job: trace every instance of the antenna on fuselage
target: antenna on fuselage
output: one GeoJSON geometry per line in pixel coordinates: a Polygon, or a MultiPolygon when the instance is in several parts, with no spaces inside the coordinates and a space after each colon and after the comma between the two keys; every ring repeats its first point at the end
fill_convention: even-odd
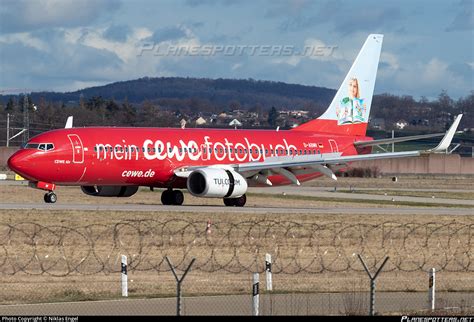
{"type": "Polygon", "coordinates": [[[65,127],[67,129],[72,128],[73,126],[73,116],[69,116],[67,119],[67,121],[65,127]]]}
{"type": "Polygon", "coordinates": [[[281,126],[277,126],[276,131],[279,131],[280,127],[281,126]]]}

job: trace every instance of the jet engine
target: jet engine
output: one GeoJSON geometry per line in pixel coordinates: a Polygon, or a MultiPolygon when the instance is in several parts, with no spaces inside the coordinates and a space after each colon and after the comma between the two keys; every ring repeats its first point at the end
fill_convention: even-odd
{"type": "Polygon", "coordinates": [[[198,197],[221,198],[236,198],[245,194],[248,186],[245,178],[235,171],[217,168],[206,168],[204,169],[199,169],[194,171],[188,176],[187,183],[187,188],[192,195],[198,197]]]}
{"type": "Polygon", "coordinates": [[[135,194],[138,190],[139,186],[81,186],[82,191],[87,195],[105,197],[129,197],[135,194]]]}

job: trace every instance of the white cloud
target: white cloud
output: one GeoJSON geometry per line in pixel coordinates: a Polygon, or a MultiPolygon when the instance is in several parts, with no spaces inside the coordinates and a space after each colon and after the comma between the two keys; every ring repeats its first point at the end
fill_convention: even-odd
{"type": "Polygon", "coordinates": [[[120,2],[116,0],[83,0],[79,1],[73,0],[37,0],[33,1],[27,0],[19,0],[15,1],[2,1],[2,9],[0,12],[0,19],[2,22],[2,33],[12,33],[26,31],[31,31],[42,28],[86,26],[97,19],[103,14],[108,14],[114,11],[120,6],[120,2]]]}
{"type": "Polygon", "coordinates": [[[231,67],[231,71],[232,69],[233,71],[238,69],[242,67],[244,65],[241,63],[237,63],[235,64],[231,67]]]}
{"type": "Polygon", "coordinates": [[[385,63],[386,63],[388,67],[392,70],[398,70],[400,67],[400,65],[398,57],[394,54],[386,51],[382,51],[380,59],[380,62],[385,63]]]}
{"type": "Polygon", "coordinates": [[[447,89],[451,93],[465,93],[472,90],[471,86],[462,76],[451,71],[447,62],[436,57],[434,57],[427,61],[411,61],[408,63],[398,62],[399,69],[391,70],[385,72],[379,73],[379,78],[377,88],[382,91],[397,94],[407,94],[412,93],[417,97],[421,96],[434,97],[443,89],[447,89]]]}
{"type": "Polygon", "coordinates": [[[300,64],[304,59],[308,59],[320,61],[335,61],[343,59],[338,52],[336,46],[331,46],[326,44],[322,41],[318,39],[314,38],[309,38],[304,41],[304,44],[300,52],[293,52],[293,55],[281,56],[277,58],[272,59],[271,62],[275,64],[287,64],[292,66],[296,66],[300,64]]]}
{"type": "Polygon", "coordinates": [[[47,42],[32,36],[30,33],[23,32],[23,33],[10,34],[2,35],[0,37],[0,44],[2,43],[7,44],[11,44],[17,42],[21,43],[26,46],[45,52],[50,52],[50,47],[47,42]]]}

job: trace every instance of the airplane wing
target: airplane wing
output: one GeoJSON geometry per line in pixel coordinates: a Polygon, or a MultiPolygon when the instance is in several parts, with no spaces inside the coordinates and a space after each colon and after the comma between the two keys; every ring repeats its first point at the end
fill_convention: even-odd
{"type": "Polygon", "coordinates": [[[396,143],[423,139],[443,136],[447,133],[445,132],[442,133],[430,134],[411,136],[400,137],[394,138],[380,139],[368,141],[357,141],[353,144],[357,147],[363,147],[379,145],[386,144],[396,143]]]}
{"type": "MultiPolygon", "coordinates": [[[[408,151],[402,152],[382,153],[342,156],[340,152],[321,155],[292,156],[276,157],[267,158],[264,162],[250,162],[238,164],[218,165],[209,166],[215,168],[217,167],[235,171],[247,178],[257,179],[270,186],[271,184],[267,177],[273,173],[283,175],[296,185],[300,184],[294,173],[298,169],[311,168],[337,181],[337,179],[330,167],[332,165],[344,165],[349,162],[370,160],[399,158],[420,156],[422,154],[426,154],[440,152],[447,149],[450,145],[463,114],[459,114],[449,129],[445,134],[439,145],[432,149],[424,151],[408,151]]],[[[197,169],[201,169],[208,166],[195,166],[182,168],[175,170],[175,175],[179,177],[188,177],[191,172],[197,169]]]]}
{"type": "MultiPolygon", "coordinates": [[[[448,131],[443,133],[427,134],[423,135],[409,136],[393,138],[382,139],[367,141],[357,141],[353,143],[357,147],[364,147],[377,145],[386,144],[396,143],[409,141],[430,138],[444,136],[450,131],[453,126],[455,126],[454,132],[455,131],[462,117],[462,114],[459,114],[456,118],[453,124],[448,131]]],[[[460,131],[453,133],[453,135],[457,133],[463,133],[460,131]]]]}

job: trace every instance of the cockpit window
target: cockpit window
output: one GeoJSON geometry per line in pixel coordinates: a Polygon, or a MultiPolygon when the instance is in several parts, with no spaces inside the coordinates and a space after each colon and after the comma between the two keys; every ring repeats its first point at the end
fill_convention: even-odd
{"type": "Polygon", "coordinates": [[[27,149],[38,149],[39,145],[40,144],[34,143],[27,143],[24,148],[27,149]]]}
{"type": "Polygon", "coordinates": [[[50,143],[28,143],[23,147],[26,149],[36,149],[44,151],[54,150],[54,144],[50,143]]]}

